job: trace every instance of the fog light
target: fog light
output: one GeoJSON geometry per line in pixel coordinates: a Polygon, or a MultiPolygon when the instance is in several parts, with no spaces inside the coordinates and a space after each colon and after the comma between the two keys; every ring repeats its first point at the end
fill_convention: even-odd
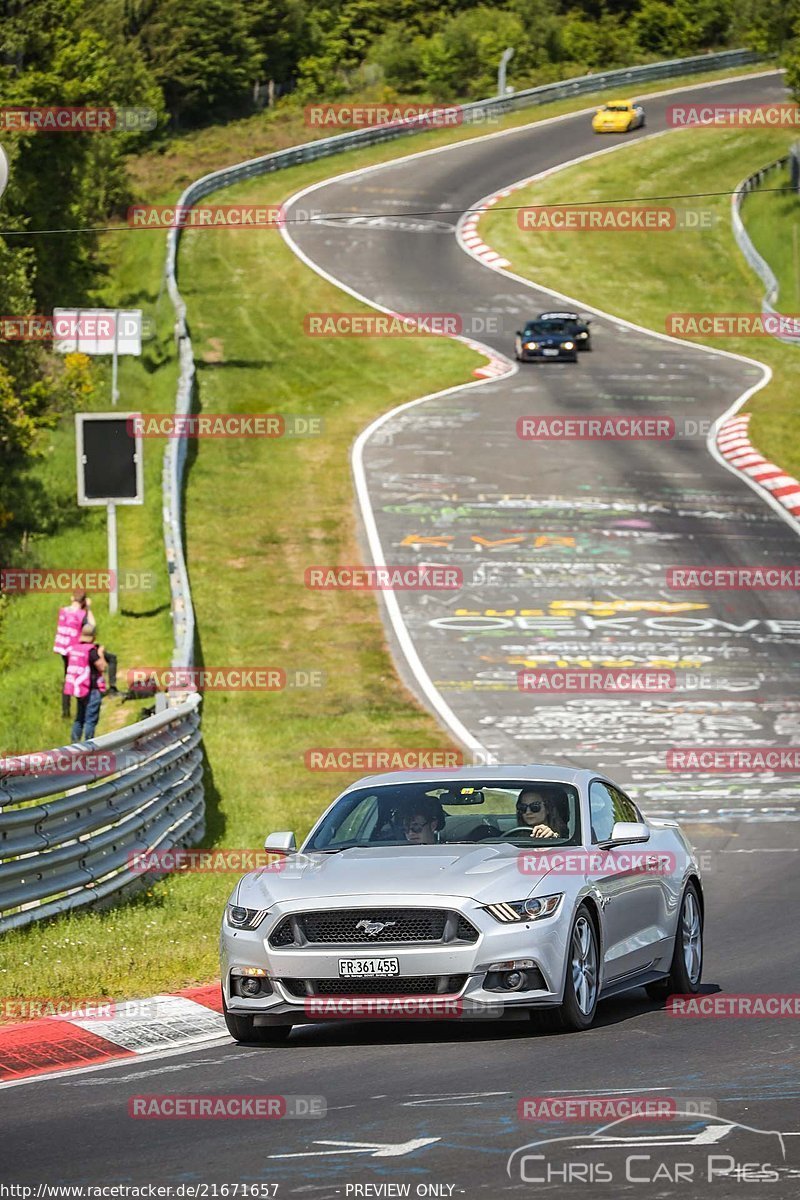
{"type": "Polygon", "coordinates": [[[546,985],[540,970],[533,960],[512,960],[492,964],[485,978],[484,989],[489,991],[502,993],[507,992],[517,992],[537,990],[546,990],[546,985]]]}
{"type": "Polygon", "coordinates": [[[245,977],[240,980],[239,984],[240,994],[247,997],[253,997],[259,995],[261,991],[261,983],[260,979],[251,977],[245,977]]]}

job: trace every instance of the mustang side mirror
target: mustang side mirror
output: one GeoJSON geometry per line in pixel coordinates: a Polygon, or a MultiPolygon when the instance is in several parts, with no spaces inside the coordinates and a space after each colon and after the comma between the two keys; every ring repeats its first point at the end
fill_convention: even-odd
{"type": "Polygon", "coordinates": [[[276,832],[267,836],[264,843],[265,850],[281,850],[288,853],[296,850],[296,844],[294,832],[276,832]]]}
{"type": "Polygon", "coordinates": [[[612,831],[610,839],[612,843],[639,843],[648,841],[650,837],[649,827],[643,822],[615,822],[612,831]]]}

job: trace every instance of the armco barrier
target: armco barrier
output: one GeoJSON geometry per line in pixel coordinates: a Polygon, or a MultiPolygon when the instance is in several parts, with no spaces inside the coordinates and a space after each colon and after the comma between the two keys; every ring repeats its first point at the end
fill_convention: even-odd
{"type": "MultiPolygon", "coordinates": [[[[767,315],[778,317],[791,328],[791,320],[778,312],[773,305],[778,298],[779,286],[776,276],[764,258],[760,255],[748,234],[741,217],[742,208],[747,195],[761,187],[772,174],[786,167],[791,156],[787,155],[770,163],[752,174],[740,183],[732,197],[731,216],[734,236],[740,249],[748,262],[759,276],[767,289],[762,302],[762,312],[767,315]]],[[[773,337],[787,344],[798,345],[798,337],[774,333],[773,337]]],[[[797,329],[800,335],[800,322],[797,329]]]]}
{"type": "Polygon", "coordinates": [[[36,774],[25,773],[33,757],[41,767],[41,756],[25,756],[14,762],[14,775],[0,773],[0,932],[135,891],[149,880],[130,869],[130,855],[146,851],[195,845],[204,835],[204,820],[199,695],[193,694],[176,706],[140,722],[81,745],[47,752],[53,766],[36,774]],[[60,765],[82,751],[103,760],[92,773],[62,773],[60,765]]]}

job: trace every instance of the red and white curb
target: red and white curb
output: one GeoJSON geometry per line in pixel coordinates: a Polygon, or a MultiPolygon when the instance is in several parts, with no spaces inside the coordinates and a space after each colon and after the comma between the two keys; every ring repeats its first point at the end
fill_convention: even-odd
{"type": "MultiPolygon", "coordinates": [[[[498,268],[510,265],[508,261],[484,243],[477,233],[477,225],[480,218],[487,209],[503,196],[509,195],[511,191],[506,191],[491,198],[470,213],[461,226],[461,239],[469,248],[470,252],[486,266],[498,268]]],[[[471,373],[477,377],[486,379],[501,378],[509,372],[508,361],[499,357],[490,357],[486,365],[476,369],[471,373]]],[[[470,348],[481,354],[486,355],[487,347],[468,341],[470,348]]]]}
{"type": "Polygon", "coordinates": [[[716,441],[720,453],[727,463],[741,474],[746,476],[774,498],[795,517],[800,516],[800,482],[761,455],[751,444],[748,434],[748,426],[751,414],[746,413],[733,417],[722,423],[717,432],[716,441]]]}
{"type": "Polygon", "coordinates": [[[0,1027],[0,1086],[34,1076],[88,1067],[156,1052],[190,1046],[227,1034],[221,1011],[221,996],[219,984],[184,989],[173,995],[158,995],[145,999],[109,1004],[109,1016],[100,1007],[98,1016],[69,1015],[40,1018],[0,1027]]]}
{"type": "Polygon", "coordinates": [[[500,199],[511,195],[511,189],[507,189],[486,200],[470,213],[460,226],[461,239],[473,255],[486,265],[491,267],[498,268],[509,266],[509,260],[504,258],[483,241],[477,231],[478,223],[483,213],[500,199]]]}
{"type": "Polygon", "coordinates": [[[500,378],[509,374],[510,368],[508,360],[492,353],[487,346],[472,341],[468,339],[462,339],[475,352],[487,358],[487,363],[483,366],[474,369],[472,374],[478,378],[487,379],[500,378]]]}

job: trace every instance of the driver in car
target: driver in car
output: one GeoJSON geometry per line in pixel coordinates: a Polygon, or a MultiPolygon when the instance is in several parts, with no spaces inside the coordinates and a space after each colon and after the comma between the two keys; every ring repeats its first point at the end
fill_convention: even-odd
{"type": "Polygon", "coordinates": [[[516,804],[517,821],[520,826],[527,826],[531,828],[531,837],[546,838],[567,837],[566,823],[557,810],[556,803],[550,798],[537,790],[523,790],[518,797],[516,804]]]}

